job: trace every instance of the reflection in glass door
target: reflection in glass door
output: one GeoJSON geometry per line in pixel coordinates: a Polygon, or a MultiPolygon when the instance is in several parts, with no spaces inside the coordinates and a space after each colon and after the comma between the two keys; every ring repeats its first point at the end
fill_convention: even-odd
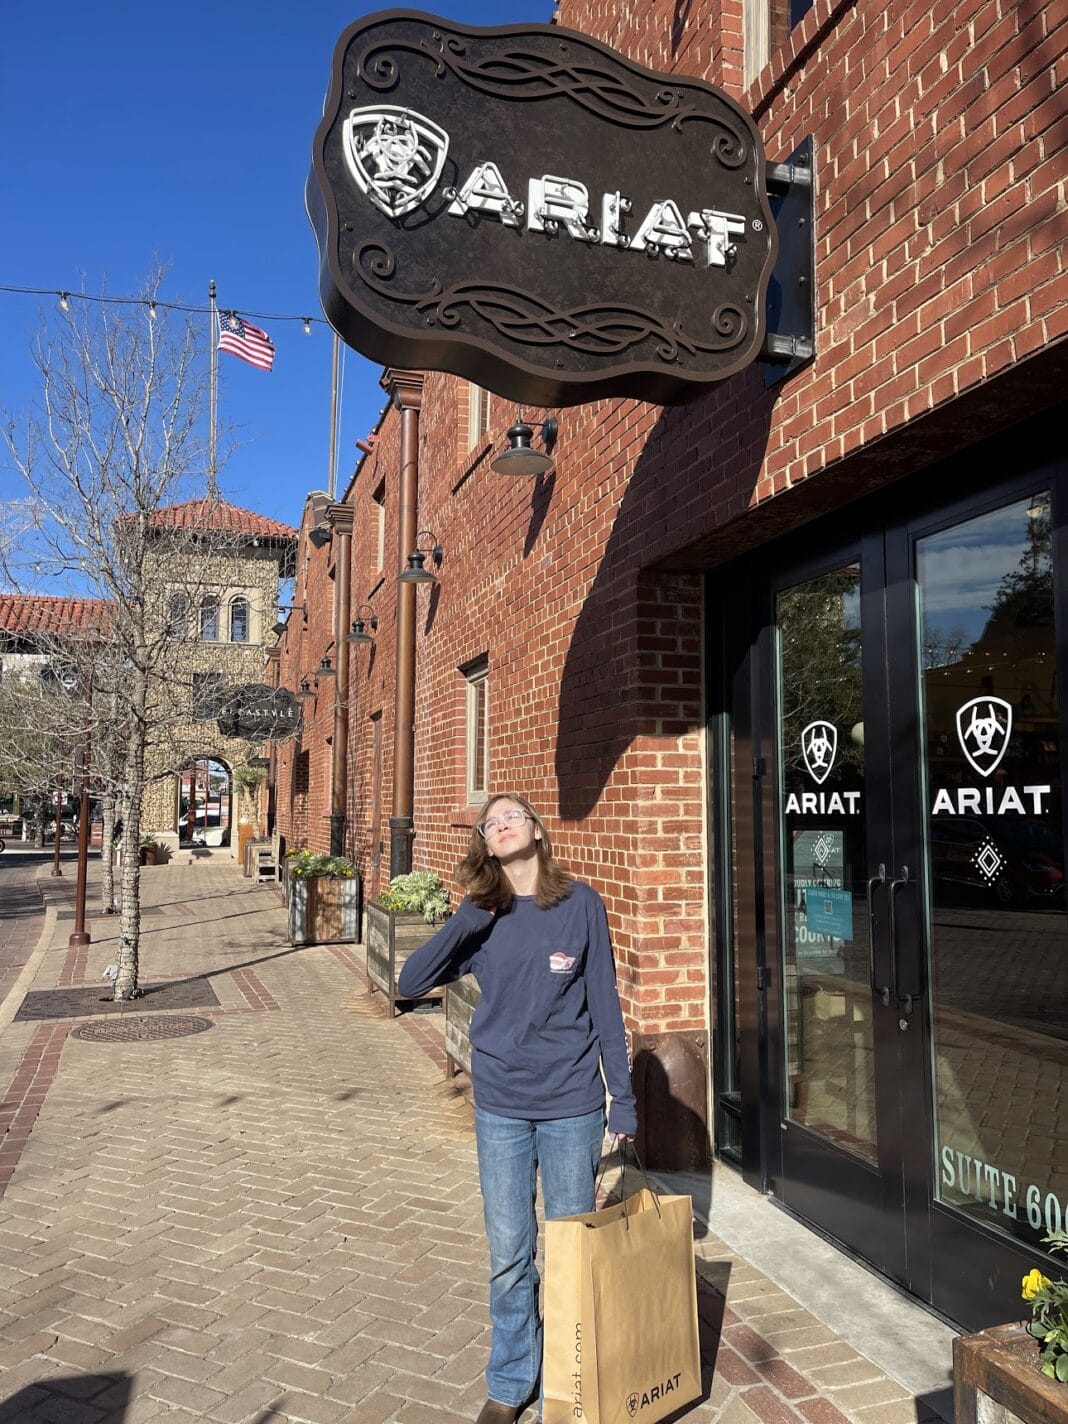
{"type": "Polygon", "coordinates": [[[950,1287],[945,1253],[960,1249],[953,1220],[1042,1250],[1041,1237],[1068,1224],[1068,957],[1050,491],[1040,488],[1010,504],[916,541],[915,561],[921,655],[921,698],[928,876],[927,982],[930,1000],[929,1072],[934,1086],[932,1137],[934,1197],[944,1212],[935,1212],[935,1294],[950,1287]]]}
{"type": "Polygon", "coordinates": [[[782,802],[783,978],[788,1118],[873,1163],[876,1159],[875,1097],[869,955],[865,901],[867,854],[863,798],[864,762],[859,563],[852,563],[779,593],[775,606],[779,636],[780,782],[782,802]]]}

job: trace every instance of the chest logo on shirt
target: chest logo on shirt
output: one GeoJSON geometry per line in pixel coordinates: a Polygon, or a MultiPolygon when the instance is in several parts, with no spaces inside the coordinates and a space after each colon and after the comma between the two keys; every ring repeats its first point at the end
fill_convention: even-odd
{"type": "Polygon", "coordinates": [[[569,972],[574,966],[576,962],[576,956],[571,956],[559,951],[551,954],[549,958],[549,968],[552,973],[561,974],[569,972]]]}

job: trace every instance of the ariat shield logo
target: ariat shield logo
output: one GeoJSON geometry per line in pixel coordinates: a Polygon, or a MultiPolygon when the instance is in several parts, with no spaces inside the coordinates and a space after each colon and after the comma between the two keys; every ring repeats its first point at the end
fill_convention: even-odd
{"type": "Polygon", "coordinates": [[[350,171],[357,185],[375,206],[391,218],[398,218],[418,207],[430,194],[441,175],[449,145],[449,135],[434,122],[411,110],[394,106],[378,106],[351,110],[344,128],[344,153],[350,171]]]}
{"type": "Polygon", "coordinates": [[[628,1395],[626,1402],[627,1413],[631,1418],[635,1418],[640,1410],[664,1399],[678,1388],[681,1377],[681,1371],[655,1384],[640,1391],[635,1391],[628,1395]]]}
{"type": "Polygon", "coordinates": [[[833,766],[836,756],[838,735],[837,728],[828,721],[818,720],[808,724],[801,733],[801,748],[806,768],[817,785],[821,785],[827,778],[833,766]]]}
{"type": "Polygon", "coordinates": [[[987,695],[974,698],[962,705],[956,713],[957,734],[964,756],[975,771],[984,778],[990,776],[1000,763],[1007,750],[1012,728],[1013,714],[1011,704],[998,697],[987,695]]]}

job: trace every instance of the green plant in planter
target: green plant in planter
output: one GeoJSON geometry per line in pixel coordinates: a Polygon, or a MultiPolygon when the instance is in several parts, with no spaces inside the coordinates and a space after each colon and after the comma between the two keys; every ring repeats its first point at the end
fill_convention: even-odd
{"type": "Polygon", "coordinates": [[[448,894],[440,877],[434,872],[412,872],[393,877],[388,889],[380,892],[374,903],[393,913],[419,913],[429,925],[447,916],[449,909],[448,894]]]}
{"type": "Polygon", "coordinates": [[[296,879],[337,878],[352,879],[357,873],[354,863],[348,858],[341,856],[333,856],[324,852],[313,852],[307,849],[289,852],[286,857],[289,874],[296,879]]]}
{"type": "MultiPolygon", "coordinates": [[[[1068,1280],[1053,1281],[1035,1267],[1022,1280],[1022,1298],[1030,1302],[1033,1318],[1027,1329],[1041,1344],[1040,1356],[1042,1374],[1068,1384],[1068,1280]]],[[[1048,1235],[1042,1239],[1055,1251],[1068,1255],[1068,1232],[1061,1230],[1048,1235]]]]}
{"type": "Polygon", "coordinates": [[[140,847],[152,847],[156,846],[157,842],[155,833],[151,832],[142,833],[139,840],[140,847]]]}
{"type": "Polygon", "coordinates": [[[234,784],[240,788],[255,788],[261,785],[266,777],[266,769],[262,767],[245,765],[239,765],[234,768],[232,774],[234,784]]]}

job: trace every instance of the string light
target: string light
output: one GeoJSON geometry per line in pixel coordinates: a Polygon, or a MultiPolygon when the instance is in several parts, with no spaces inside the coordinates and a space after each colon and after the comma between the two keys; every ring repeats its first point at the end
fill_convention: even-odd
{"type": "MultiPolygon", "coordinates": [[[[0,284],[0,292],[58,298],[59,308],[68,313],[71,301],[81,301],[107,305],[147,305],[144,297],[120,296],[111,297],[82,293],[75,293],[68,290],[0,284]]],[[[285,313],[254,311],[239,307],[232,309],[250,317],[274,322],[293,321],[303,322],[305,333],[310,334],[313,325],[330,326],[324,318],[285,313]]],[[[154,317],[158,309],[208,315],[213,309],[208,305],[148,300],[149,316],[154,317]]]]}

